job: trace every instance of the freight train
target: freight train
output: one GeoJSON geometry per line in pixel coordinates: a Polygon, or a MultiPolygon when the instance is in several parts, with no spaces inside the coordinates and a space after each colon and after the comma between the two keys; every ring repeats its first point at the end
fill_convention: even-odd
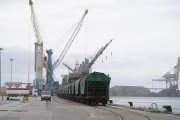
{"type": "Polygon", "coordinates": [[[103,107],[109,100],[109,88],[111,77],[110,79],[109,75],[105,75],[104,73],[97,72],[93,72],[84,77],[67,84],[60,87],[59,91],[57,95],[59,96],[57,97],[61,97],[63,98],[72,100],[91,105],[96,105],[101,104],[103,107]]]}

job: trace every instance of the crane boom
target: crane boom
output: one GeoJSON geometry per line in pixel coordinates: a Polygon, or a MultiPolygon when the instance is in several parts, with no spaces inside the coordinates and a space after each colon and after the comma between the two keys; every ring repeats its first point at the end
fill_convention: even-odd
{"type": "Polygon", "coordinates": [[[85,10],[85,12],[82,17],[80,21],[74,31],[69,40],[65,46],[62,52],[58,58],[54,63],[53,66],[53,70],[54,70],[59,66],[63,59],[70,47],[77,35],[81,27],[85,17],[87,15],[88,11],[89,10],[85,10]]]}
{"type": "Polygon", "coordinates": [[[74,71],[71,67],[64,63],[62,64],[70,70],[70,71],[74,72],[74,71]]]}
{"type": "Polygon", "coordinates": [[[90,63],[90,67],[93,65],[98,58],[104,51],[107,47],[112,41],[112,38],[105,46],[101,48],[95,56],[91,61],[90,63]]]}
{"type": "Polygon", "coordinates": [[[31,18],[32,24],[34,31],[37,42],[38,43],[40,44],[41,42],[41,38],[39,30],[37,21],[36,16],[34,11],[33,4],[32,0],[29,0],[29,4],[31,9],[31,18]]]}

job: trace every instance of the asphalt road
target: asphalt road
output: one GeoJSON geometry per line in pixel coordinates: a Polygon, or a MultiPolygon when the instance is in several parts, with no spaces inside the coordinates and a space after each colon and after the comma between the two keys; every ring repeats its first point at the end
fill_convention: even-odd
{"type": "Polygon", "coordinates": [[[180,116],[168,114],[157,113],[153,113],[135,110],[125,108],[121,107],[107,106],[106,107],[98,106],[94,107],[86,105],[55,97],[52,98],[52,101],[40,101],[40,97],[36,97],[32,98],[30,97],[28,103],[23,103],[20,101],[16,101],[10,102],[7,104],[1,104],[0,107],[0,120],[180,120],[180,116]]]}

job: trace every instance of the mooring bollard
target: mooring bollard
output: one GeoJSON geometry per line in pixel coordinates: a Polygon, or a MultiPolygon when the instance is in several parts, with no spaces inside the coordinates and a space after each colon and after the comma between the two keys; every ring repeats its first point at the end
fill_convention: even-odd
{"type": "Polygon", "coordinates": [[[172,112],[172,107],[169,105],[163,105],[165,106],[161,106],[166,109],[166,112],[172,112]]]}
{"type": "Polygon", "coordinates": [[[9,96],[8,95],[7,100],[9,100],[9,96]]]}
{"type": "Polygon", "coordinates": [[[113,101],[113,100],[109,100],[109,101],[112,105],[113,101]]]}
{"type": "Polygon", "coordinates": [[[128,102],[131,108],[133,106],[133,102],[128,102]]]}

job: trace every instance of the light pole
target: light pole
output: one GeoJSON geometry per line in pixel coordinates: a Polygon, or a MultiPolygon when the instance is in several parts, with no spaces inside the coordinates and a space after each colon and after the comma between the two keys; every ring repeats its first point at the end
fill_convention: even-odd
{"type": "Polygon", "coordinates": [[[3,95],[1,93],[2,93],[1,89],[2,91],[1,86],[1,52],[3,49],[4,48],[0,48],[0,91],[0,95],[2,95],[2,101],[3,99],[3,95]]]}
{"type": "Polygon", "coordinates": [[[12,61],[15,59],[10,59],[11,63],[11,83],[12,81],[12,61]]]}

